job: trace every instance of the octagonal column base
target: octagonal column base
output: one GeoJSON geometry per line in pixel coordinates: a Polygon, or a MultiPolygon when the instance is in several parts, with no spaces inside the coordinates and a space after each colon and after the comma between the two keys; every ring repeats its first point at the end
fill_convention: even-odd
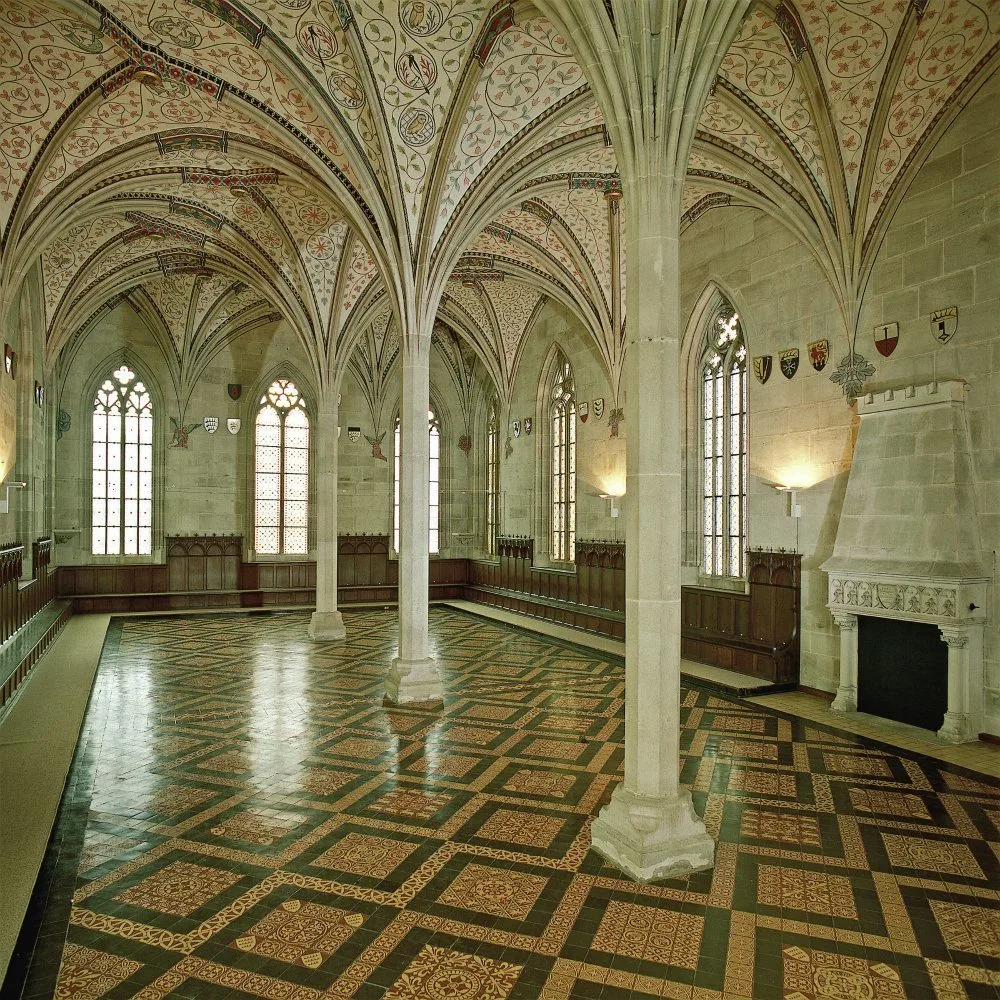
{"type": "Polygon", "coordinates": [[[433,658],[429,657],[416,660],[405,660],[398,657],[393,659],[391,668],[386,680],[386,698],[390,703],[399,704],[418,702],[443,702],[443,686],[433,658]]]}
{"type": "Polygon", "coordinates": [[[704,823],[695,811],[689,791],[683,789],[675,799],[662,799],[639,796],[619,786],[614,792],[608,805],[603,808],[592,826],[591,845],[594,850],[635,880],[645,882],[683,875],[713,867],[715,842],[707,832],[704,823]]]}

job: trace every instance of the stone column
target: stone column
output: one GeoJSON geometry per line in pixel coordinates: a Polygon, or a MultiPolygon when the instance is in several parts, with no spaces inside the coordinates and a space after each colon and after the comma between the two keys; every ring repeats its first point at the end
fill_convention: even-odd
{"type": "Polygon", "coordinates": [[[678,775],[680,720],[680,617],[681,403],[679,269],[679,198],[672,197],[673,179],[650,168],[626,188],[628,286],[626,378],[627,406],[631,415],[627,440],[626,565],[625,776],[592,826],[592,847],[636,879],[653,880],[712,866],[715,845],[694,809],[689,790],[680,787],[678,775]]]}
{"type": "Polygon", "coordinates": [[[399,635],[399,654],[393,661],[386,683],[386,697],[394,703],[440,700],[443,696],[441,680],[430,652],[428,624],[429,542],[429,427],[428,423],[430,340],[413,337],[406,340],[401,353],[400,464],[399,635]]]}
{"type": "Polygon", "coordinates": [[[322,396],[314,425],[314,432],[317,436],[315,480],[316,484],[316,609],[310,619],[308,634],[313,641],[338,641],[346,639],[346,629],[337,605],[337,568],[338,546],[337,510],[338,490],[338,395],[331,389],[327,389],[322,396]]]}
{"type": "Polygon", "coordinates": [[[964,627],[940,626],[941,639],[948,644],[948,682],[947,709],[945,713],[942,727],[938,731],[938,737],[952,743],[964,743],[978,738],[978,734],[970,732],[968,699],[969,635],[964,627]]]}
{"type": "Polygon", "coordinates": [[[840,630],[840,681],[836,697],[831,705],[831,710],[843,712],[857,712],[858,662],[858,616],[850,613],[833,612],[833,618],[840,630]]]}

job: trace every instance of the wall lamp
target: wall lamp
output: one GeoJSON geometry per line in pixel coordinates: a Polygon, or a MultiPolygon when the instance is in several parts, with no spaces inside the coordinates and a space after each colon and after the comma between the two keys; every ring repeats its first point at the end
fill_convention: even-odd
{"type": "Polygon", "coordinates": [[[3,485],[3,497],[0,501],[0,514],[6,514],[9,512],[10,490],[15,489],[26,489],[27,483],[23,481],[10,481],[3,485]]]}
{"type": "Polygon", "coordinates": [[[778,492],[788,494],[790,499],[789,508],[789,516],[796,518],[801,518],[801,505],[798,504],[797,499],[798,488],[789,486],[775,485],[774,487],[778,492]]]}
{"type": "Polygon", "coordinates": [[[598,494],[599,498],[611,501],[610,512],[610,516],[613,518],[618,518],[622,512],[619,503],[621,497],[617,494],[601,493],[598,494]]]}

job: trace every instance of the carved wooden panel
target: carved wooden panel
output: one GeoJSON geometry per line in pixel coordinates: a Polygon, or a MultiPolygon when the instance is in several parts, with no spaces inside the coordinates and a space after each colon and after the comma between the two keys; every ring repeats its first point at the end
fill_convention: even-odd
{"type": "Polygon", "coordinates": [[[748,555],[749,594],[694,587],[682,587],[682,655],[686,658],[722,667],[752,676],[781,683],[798,682],[801,555],[785,552],[751,551],[748,555]]]}

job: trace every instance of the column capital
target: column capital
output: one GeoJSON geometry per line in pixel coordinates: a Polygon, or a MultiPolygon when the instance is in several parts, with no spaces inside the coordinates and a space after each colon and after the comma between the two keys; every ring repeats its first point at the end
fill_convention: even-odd
{"type": "Polygon", "coordinates": [[[836,611],[831,613],[836,625],[843,631],[855,631],[858,627],[858,616],[854,614],[836,611]]]}
{"type": "Polygon", "coordinates": [[[969,640],[969,636],[967,628],[963,626],[939,626],[940,637],[950,648],[963,648],[967,647],[969,640]]]}

